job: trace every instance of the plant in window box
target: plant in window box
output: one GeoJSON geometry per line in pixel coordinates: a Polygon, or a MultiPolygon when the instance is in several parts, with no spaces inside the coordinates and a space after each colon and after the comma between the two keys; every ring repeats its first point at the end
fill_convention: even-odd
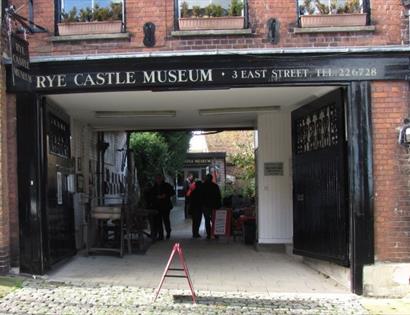
{"type": "Polygon", "coordinates": [[[110,7],[102,7],[95,5],[93,9],[88,7],[81,9],[77,14],[77,8],[73,7],[69,12],[62,12],[61,17],[61,21],[58,26],[59,35],[75,35],[98,34],[105,34],[120,33],[122,29],[122,4],[111,2],[110,7]]]}
{"type": "Polygon", "coordinates": [[[181,3],[181,16],[179,19],[179,26],[180,30],[217,30],[242,29],[244,26],[244,17],[242,16],[243,4],[241,0],[231,0],[231,4],[229,8],[223,8],[221,5],[211,4],[204,8],[200,8],[199,6],[193,6],[191,10],[186,2],[181,3]]]}
{"type": "Polygon", "coordinates": [[[301,27],[307,28],[312,27],[327,27],[350,26],[362,26],[366,25],[367,15],[362,12],[362,8],[360,0],[347,0],[343,6],[340,6],[337,0],[331,0],[329,5],[324,4],[319,0],[314,1],[315,8],[312,13],[312,0],[305,0],[300,11],[301,12],[300,21],[301,27]],[[306,13],[310,11],[310,14],[306,13]]]}

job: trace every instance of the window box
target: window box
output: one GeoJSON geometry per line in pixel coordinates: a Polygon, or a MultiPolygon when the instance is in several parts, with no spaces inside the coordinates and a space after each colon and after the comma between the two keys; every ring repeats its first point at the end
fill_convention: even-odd
{"type": "Polygon", "coordinates": [[[219,30],[240,29],[244,28],[244,16],[224,16],[222,17],[211,17],[207,18],[203,17],[199,17],[179,18],[179,29],[183,31],[186,30],[219,30]]]}
{"type": "Polygon", "coordinates": [[[58,29],[59,35],[76,35],[99,34],[107,34],[120,33],[122,30],[122,20],[114,20],[112,21],[102,21],[80,22],[64,22],[58,23],[58,29]]]}
{"type": "Polygon", "coordinates": [[[324,15],[320,14],[308,15],[304,15],[300,16],[300,22],[302,28],[322,27],[328,27],[351,26],[365,26],[367,21],[367,14],[363,13],[353,13],[349,14],[330,14],[324,15]]]}

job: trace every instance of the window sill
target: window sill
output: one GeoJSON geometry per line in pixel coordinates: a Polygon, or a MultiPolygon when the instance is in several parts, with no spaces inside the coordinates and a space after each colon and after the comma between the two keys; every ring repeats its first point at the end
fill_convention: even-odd
{"type": "Polygon", "coordinates": [[[300,28],[298,27],[294,28],[294,33],[296,34],[300,34],[321,33],[328,33],[349,32],[373,32],[377,29],[374,25],[370,25],[366,26],[351,26],[329,27],[313,27],[300,28]]]}
{"type": "Polygon", "coordinates": [[[171,36],[176,37],[180,37],[201,36],[213,36],[234,35],[251,35],[253,34],[251,29],[232,29],[228,30],[195,30],[177,31],[173,31],[171,32],[171,36]]]}
{"type": "Polygon", "coordinates": [[[95,40],[108,40],[125,39],[129,39],[130,37],[130,33],[126,32],[122,33],[104,34],[97,34],[77,35],[73,35],[55,36],[51,37],[50,40],[52,42],[61,42],[74,41],[95,40]]]}

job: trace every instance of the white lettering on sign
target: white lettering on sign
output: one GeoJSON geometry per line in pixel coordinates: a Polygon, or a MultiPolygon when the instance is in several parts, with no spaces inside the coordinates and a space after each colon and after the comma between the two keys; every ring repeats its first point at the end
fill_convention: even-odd
{"type": "Polygon", "coordinates": [[[163,70],[147,71],[143,71],[143,84],[151,83],[149,84],[158,83],[178,83],[193,82],[191,83],[200,82],[213,82],[212,74],[212,70],[196,69],[192,69],[186,70],[163,70]]]}
{"type": "Polygon", "coordinates": [[[66,81],[66,75],[64,74],[58,74],[56,75],[37,76],[36,85],[37,88],[41,88],[58,87],[65,87],[67,86],[66,81]]]}
{"type": "MultiPolygon", "coordinates": [[[[246,82],[253,81],[263,83],[300,81],[299,82],[318,80],[338,80],[341,78],[345,80],[361,80],[375,79],[384,75],[383,69],[374,67],[307,67],[305,68],[277,68],[243,69],[234,70],[228,69],[180,69],[158,70],[127,71],[79,73],[37,75],[35,82],[37,89],[65,88],[102,87],[113,86],[124,86],[128,87],[150,85],[192,85],[204,83],[223,84],[246,82]]],[[[30,65],[22,58],[16,56],[14,62],[24,68],[30,65]]]]}

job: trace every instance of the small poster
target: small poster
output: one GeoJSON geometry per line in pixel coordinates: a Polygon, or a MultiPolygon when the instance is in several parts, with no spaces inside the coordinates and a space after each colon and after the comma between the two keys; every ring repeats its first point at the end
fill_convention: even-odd
{"type": "Polygon", "coordinates": [[[212,228],[213,235],[224,235],[229,236],[230,234],[230,225],[231,213],[229,209],[216,209],[218,210],[214,210],[212,221],[213,221],[212,228]]]}
{"type": "Polygon", "coordinates": [[[264,163],[264,175],[267,176],[283,176],[284,170],[283,172],[284,167],[284,163],[282,162],[266,162],[268,163],[264,163]]]}
{"type": "Polygon", "coordinates": [[[225,210],[216,210],[215,213],[215,223],[214,234],[217,235],[225,235],[226,231],[226,221],[227,211],[225,210]]]}

